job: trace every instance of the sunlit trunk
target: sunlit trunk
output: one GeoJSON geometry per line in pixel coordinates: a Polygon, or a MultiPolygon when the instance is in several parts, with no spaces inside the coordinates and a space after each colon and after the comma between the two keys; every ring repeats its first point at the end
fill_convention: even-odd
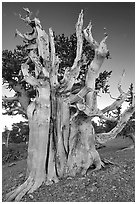
{"type": "Polygon", "coordinates": [[[95,148],[95,138],[94,129],[91,123],[91,119],[85,115],[81,114],[78,114],[75,119],[72,121],[71,128],[69,143],[69,152],[67,164],[68,166],[69,173],[71,176],[75,176],[77,172],[78,173],[82,173],[84,175],[92,164],[95,164],[96,169],[100,169],[101,167],[101,160],[99,155],[95,148]]]}
{"type": "MultiPolygon", "coordinates": [[[[120,106],[127,99],[128,93],[124,93],[121,88],[121,80],[118,87],[121,96],[113,104],[102,110],[97,109],[97,96],[98,92],[95,89],[95,83],[99,73],[102,63],[110,55],[106,44],[107,34],[100,43],[97,43],[92,36],[92,26],[91,22],[83,31],[83,9],[80,13],[76,25],[76,35],[77,39],[76,54],[72,67],[66,67],[64,75],[61,81],[58,80],[58,74],[60,61],[55,49],[54,34],[51,28],[49,30],[49,35],[46,34],[37,18],[30,20],[30,11],[26,8],[27,14],[24,20],[27,23],[32,27],[33,32],[25,35],[22,35],[18,30],[17,33],[26,41],[28,41],[26,45],[29,51],[28,59],[21,67],[22,73],[26,82],[32,86],[36,91],[36,99],[28,105],[28,98],[23,90],[21,101],[23,100],[22,105],[27,108],[27,114],[29,122],[29,140],[27,164],[27,179],[21,186],[7,194],[7,201],[15,200],[16,201],[20,201],[25,194],[34,192],[44,181],[47,185],[58,182],[58,179],[66,176],[74,176],[78,173],[85,175],[92,164],[94,164],[96,170],[100,169],[103,164],[95,147],[95,136],[97,136],[98,142],[103,143],[111,139],[115,138],[117,134],[121,131],[134,112],[134,104],[122,114],[115,128],[108,133],[104,133],[95,135],[94,129],[92,125],[91,118],[97,116],[102,118],[106,112],[120,106]],[[80,73],[80,69],[83,64],[83,38],[85,38],[94,50],[95,54],[93,59],[89,64],[87,68],[88,70],[86,74],[85,87],[75,94],[72,93],[72,88],[80,73]],[[35,74],[30,71],[30,62],[35,65],[35,74]],[[76,113],[71,113],[70,109],[72,106],[76,108],[76,113]],[[24,103],[24,98],[27,97],[26,103],[24,103]]],[[[19,93],[20,86],[16,87],[19,93]]]]}

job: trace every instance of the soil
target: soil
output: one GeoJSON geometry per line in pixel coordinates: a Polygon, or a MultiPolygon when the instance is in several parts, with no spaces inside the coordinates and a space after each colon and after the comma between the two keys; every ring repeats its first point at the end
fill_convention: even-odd
{"type": "MultiPolygon", "coordinates": [[[[106,164],[105,167],[98,171],[92,173],[92,169],[88,171],[88,175],[86,176],[77,175],[75,178],[69,177],[62,179],[56,184],[52,184],[51,186],[47,186],[44,184],[36,191],[32,194],[26,195],[23,197],[21,201],[30,202],[84,202],[135,202],[135,154],[134,149],[130,149],[122,151],[118,151],[128,146],[133,142],[128,138],[117,138],[107,143],[106,146],[98,150],[100,154],[102,160],[108,160],[112,162],[112,164],[106,164]]],[[[7,164],[3,165],[2,178],[2,184],[3,188],[2,191],[3,201],[5,201],[5,194],[14,189],[18,186],[23,183],[25,179],[26,165],[26,160],[22,160],[15,163],[7,164]]]]}

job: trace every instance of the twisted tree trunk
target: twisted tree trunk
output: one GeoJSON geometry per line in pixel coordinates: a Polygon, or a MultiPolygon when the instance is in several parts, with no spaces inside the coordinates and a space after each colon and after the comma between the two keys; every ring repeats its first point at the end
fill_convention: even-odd
{"type": "MultiPolygon", "coordinates": [[[[24,79],[36,89],[36,97],[34,101],[30,103],[27,109],[27,114],[30,128],[27,167],[27,179],[20,187],[7,194],[7,201],[13,200],[18,201],[27,193],[33,193],[44,181],[47,185],[58,182],[58,178],[69,175],[74,176],[78,173],[85,175],[90,166],[93,164],[95,165],[95,170],[100,169],[103,164],[95,147],[95,138],[96,136],[90,119],[96,116],[103,117],[103,114],[110,109],[112,110],[121,105],[128,95],[121,91],[121,82],[119,87],[120,95],[120,99],[104,110],[99,110],[97,107],[97,93],[95,90],[95,80],[98,75],[99,71],[104,60],[108,58],[109,52],[106,45],[107,35],[99,44],[94,40],[91,31],[92,26],[91,22],[84,31],[82,30],[83,22],[83,10],[79,15],[78,21],[76,25],[77,46],[76,57],[73,66],[65,71],[63,80],[59,84],[57,75],[60,62],[55,52],[54,38],[52,29],[49,29],[49,37],[43,30],[38,19],[30,20],[30,13],[28,10],[25,20],[33,29],[33,34],[22,35],[18,30],[18,34],[23,38],[28,41],[29,47],[26,49],[30,50],[28,60],[21,66],[24,79]],[[82,63],[82,53],[83,39],[84,37],[95,50],[95,55],[93,60],[89,65],[85,83],[85,87],[76,94],[72,94],[71,90],[79,74],[82,63]],[[34,63],[35,67],[35,78],[29,71],[29,63],[30,61],[34,63]],[[70,113],[71,106],[75,107],[77,113],[70,113]],[[29,48],[34,37],[36,43],[29,48]],[[49,49],[49,41],[50,43],[50,52],[49,49]],[[41,57],[43,61],[41,62],[41,57]]],[[[97,135],[99,142],[104,142],[115,137],[118,132],[122,129],[134,111],[134,103],[131,108],[125,111],[119,120],[118,124],[114,130],[109,133],[97,135]]]]}

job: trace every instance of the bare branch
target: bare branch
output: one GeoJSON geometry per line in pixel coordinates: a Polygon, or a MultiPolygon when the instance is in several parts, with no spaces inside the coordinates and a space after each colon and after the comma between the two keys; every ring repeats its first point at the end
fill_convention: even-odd
{"type": "Polygon", "coordinates": [[[49,61],[49,38],[45,31],[40,28],[39,26],[36,26],[37,34],[38,32],[37,40],[38,48],[39,56],[41,56],[43,58],[44,62],[47,61],[49,61]]]}
{"type": "MultiPolygon", "coordinates": [[[[109,56],[108,55],[109,52],[107,48],[106,42],[107,36],[105,35],[104,39],[98,44],[94,39],[91,32],[92,25],[90,22],[88,26],[84,31],[84,35],[86,40],[90,43],[91,47],[93,47],[95,51],[94,59],[93,59],[88,68],[88,71],[86,77],[86,83],[87,87],[90,87],[93,91],[95,88],[95,81],[98,76],[98,74],[102,64],[103,64],[105,58],[109,56]]],[[[96,101],[94,100],[93,100],[94,91],[87,94],[86,99],[86,105],[91,109],[87,111],[91,113],[93,113],[94,112],[92,107],[95,105],[93,103],[96,101]]]]}
{"type": "Polygon", "coordinates": [[[70,68],[66,69],[63,80],[62,81],[63,85],[63,89],[66,91],[70,90],[72,87],[79,74],[81,65],[83,63],[79,60],[81,60],[82,51],[83,43],[82,26],[83,26],[83,11],[82,9],[80,15],[79,13],[78,21],[76,25],[76,30],[77,42],[77,46],[76,57],[74,61],[73,66],[72,66],[70,70],[70,68]]]}
{"type": "Polygon", "coordinates": [[[53,33],[52,28],[49,28],[50,44],[51,46],[51,57],[52,67],[54,67],[55,61],[55,48],[54,37],[53,33]]]}
{"type": "Polygon", "coordinates": [[[43,67],[41,63],[40,62],[38,55],[37,55],[35,50],[31,50],[29,54],[28,62],[27,60],[25,63],[28,67],[27,63],[28,65],[30,58],[31,60],[35,65],[35,77],[37,78],[40,73],[43,69],[43,67]]]}
{"type": "MultiPolygon", "coordinates": [[[[125,74],[125,70],[123,70],[122,76],[121,76],[119,81],[118,84],[118,89],[120,93],[120,96],[117,98],[116,99],[112,104],[108,106],[103,109],[102,108],[102,113],[106,113],[106,112],[114,110],[122,105],[122,104],[127,98],[129,94],[129,90],[126,94],[122,89],[121,86],[123,78],[125,74]]],[[[112,99],[110,92],[109,94],[112,99]]],[[[113,99],[115,99],[114,97],[113,99]]]]}
{"type": "Polygon", "coordinates": [[[22,34],[16,29],[15,37],[16,36],[18,35],[26,41],[33,41],[31,40],[36,39],[37,35],[36,30],[34,27],[32,31],[33,32],[22,34]]]}
{"type": "Polygon", "coordinates": [[[85,86],[84,88],[80,90],[77,94],[71,94],[66,100],[70,101],[68,102],[71,103],[76,103],[82,100],[83,101],[86,94],[90,92],[91,90],[92,89],[88,88],[85,86]]]}
{"type": "Polygon", "coordinates": [[[90,22],[86,29],[83,30],[85,39],[88,41],[86,42],[90,42],[89,43],[94,49],[98,48],[99,44],[95,41],[92,35],[91,28],[92,30],[92,23],[90,22]]]}
{"type": "Polygon", "coordinates": [[[118,89],[120,93],[120,95],[112,104],[108,106],[103,109],[102,110],[103,113],[105,113],[109,111],[115,110],[116,108],[121,106],[122,104],[127,98],[129,94],[129,92],[126,93],[122,90],[121,85],[125,72],[125,70],[123,70],[123,72],[118,84],[118,89]]]}
{"type": "Polygon", "coordinates": [[[20,103],[22,108],[26,111],[29,103],[30,98],[29,97],[26,91],[22,85],[17,82],[18,81],[11,79],[13,80],[9,80],[9,84],[16,93],[17,91],[18,96],[18,100],[20,103]]]}
{"type": "Polygon", "coordinates": [[[27,14],[26,15],[24,19],[19,13],[20,18],[26,23],[30,24],[31,20],[30,21],[30,17],[32,13],[33,12],[29,12],[31,11],[27,8],[23,8],[24,10],[24,12],[25,10],[27,14]]]}
{"type": "Polygon", "coordinates": [[[2,100],[11,102],[14,101],[18,100],[18,96],[11,97],[3,96],[2,96],[2,100]]]}
{"type": "Polygon", "coordinates": [[[127,99],[128,93],[124,93],[120,95],[116,100],[117,101],[115,101],[110,105],[101,110],[104,114],[105,113],[109,111],[115,110],[116,108],[121,106],[123,102],[127,99]]]}
{"type": "Polygon", "coordinates": [[[53,66],[52,68],[52,72],[50,74],[50,80],[53,87],[57,87],[59,85],[58,78],[58,72],[60,60],[58,57],[59,56],[55,56],[54,68],[53,66]]]}
{"type": "Polygon", "coordinates": [[[110,92],[107,92],[108,95],[109,93],[110,98],[114,99],[114,100],[118,99],[113,97],[112,96],[110,92]]]}
{"type": "Polygon", "coordinates": [[[26,49],[27,49],[31,50],[29,54],[30,59],[34,62],[35,66],[35,73],[36,79],[42,70],[45,77],[49,77],[49,74],[47,68],[47,61],[49,61],[49,40],[48,36],[44,30],[43,30],[41,25],[39,19],[35,18],[32,20],[30,18],[31,13],[28,8],[24,8],[24,9],[27,13],[26,17],[24,19],[20,14],[21,19],[23,20],[33,28],[31,29],[33,29],[31,33],[21,34],[17,29],[16,32],[16,36],[17,34],[21,37],[26,41],[26,49]],[[44,67],[42,65],[38,57],[42,57],[43,61],[44,67]],[[38,56],[35,51],[37,47],[38,49],[38,56]],[[32,43],[32,39],[33,41],[35,38],[36,43],[32,43]]]}
{"type": "Polygon", "coordinates": [[[118,133],[122,131],[122,130],[125,126],[132,115],[134,113],[135,109],[135,104],[133,104],[133,105],[125,110],[122,114],[115,128],[113,128],[110,132],[106,133],[97,134],[96,137],[97,141],[102,144],[105,143],[110,140],[114,139],[117,135],[118,133]]]}
{"type": "Polygon", "coordinates": [[[118,83],[118,89],[120,93],[121,94],[125,93],[124,92],[121,87],[122,85],[122,81],[125,75],[125,70],[123,70],[122,75],[120,78],[119,82],[118,83]]]}
{"type": "Polygon", "coordinates": [[[54,36],[53,33],[52,28],[49,28],[50,45],[51,49],[51,56],[50,54],[51,63],[50,78],[51,83],[53,87],[57,86],[59,84],[58,81],[58,77],[57,77],[59,65],[60,61],[58,57],[57,55],[56,57],[55,48],[54,36]]]}
{"type": "MultiPolygon", "coordinates": [[[[75,59],[72,67],[71,70],[76,69],[74,68],[78,67],[78,63],[80,59],[81,60],[82,49],[83,43],[82,29],[83,23],[83,10],[81,10],[81,13],[79,15],[78,21],[76,25],[76,30],[77,42],[77,46],[76,57],[75,59]]],[[[77,74],[78,76],[78,73],[77,74]]]]}
{"type": "Polygon", "coordinates": [[[33,86],[38,86],[39,84],[37,79],[30,74],[29,73],[28,68],[29,70],[29,64],[28,66],[25,62],[21,67],[21,68],[25,81],[33,86]]]}

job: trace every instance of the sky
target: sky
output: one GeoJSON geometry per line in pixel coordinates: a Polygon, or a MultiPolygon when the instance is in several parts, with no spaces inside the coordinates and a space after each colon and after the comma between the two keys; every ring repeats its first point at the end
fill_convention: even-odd
{"type": "MultiPolygon", "coordinates": [[[[117,97],[119,94],[117,89],[117,85],[124,68],[126,73],[122,86],[123,90],[126,91],[129,87],[130,83],[135,84],[135,4],[131,2],[64,2],[2,2],[2,50],[7,49],[12,50],[18,45],[22,44],[22,40],[19,38],[14,38],[15,30],[17,29],[23,33],[30,31],[30,28],[26,26],[24,22],[19,19],[19,14],[26,15],[22,8],[29,8],[33,12],[33,16],[39,18],[44,29],[48,32],[48,28],[52,27],[56,34],[60,34],[64,33],[67,37],[68,36],[75,32],[75,26],[79,14],[82,8],[84,11],[84,28],[88,25],[89,21],[92,21],[93,27],[93,35],[95,40],[99,42],[103,39],[104,35],[103,27],[107,28],[107,32],[109,36],[107,41],[107,45],[111,55],[112,59],[106,59],[102,66],[101,71],[107,70],[108,71],[112,70],[112,75],[109,81],[111,94],[113,97],[117,97]]],[[[98,99],[99,108],[102,108],[112,103],[114,101],[106,94],[98,99]]],[[[9,94],[3,88],[4,94],[9,94]]]]}

